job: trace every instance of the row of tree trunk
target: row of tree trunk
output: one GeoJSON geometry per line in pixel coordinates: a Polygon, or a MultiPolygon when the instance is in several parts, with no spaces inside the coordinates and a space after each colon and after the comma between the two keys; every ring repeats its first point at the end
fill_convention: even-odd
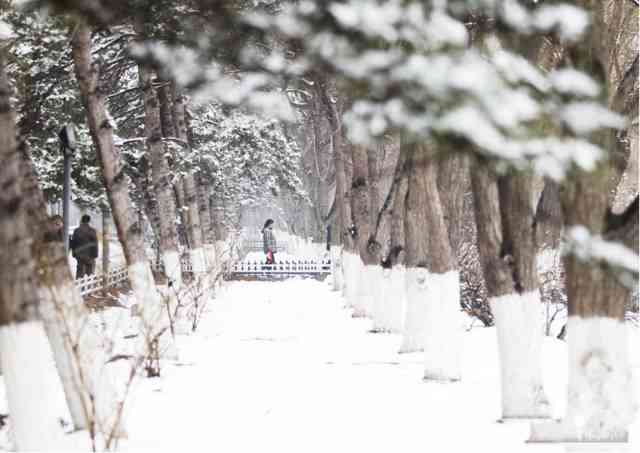
{"type": "MultiPolygon", "coordinates": [[[[410,137],[402,137],[391,187],[383,191],[381,175],[376,171],[382,145],[368,146],[348,144],[340,122],[340,97],[328,80],[321,83],[325,112],[334,132],[333,151],[336,178],[334,266],[340,262],[343,273],[335,272],[334,288],[342,290],[355,315],[373,318],[374,331],[398,331],[404,336],[400,352],[424,351],[425,379],[452,381],[460,379],[461,334],[459,272],[456,255],[462,222],[463,193],[472,191],[479,253],[486,287],[497,331],[501,369],[503,418],[549,418],[551,411],[542,383],[542,355],[543,323],[536,255],[546,246],[558,247],[559,227],[585,226],[593,233],[638,251],[638,198],[621,214],[612,214],[612,197],[630,154],[630,142],[612,130],[602,135],[598,142],[615,157],[590,173],[580,173],[560,187],[553,181],[546,181],[540,198],[540,179],[526,172],[498,174],[488,162],[451,151],[446,144],[414,142],[410,137]]],[[[635,403],[619,396],[631,393],[623,310],[631,292],[603,262],[584,262],[572,254],[564,258],[569,314],[569,373],[570,387],[566,417],[560,422],[537,423],[532,431],[533,441],[625,441],[635,403]]],[[[611,69],[601,77],[611,93],[610,108],[628,117],[630,125],[638,117],[637,105],[625,100],[637,98],[637,61],[628,66],[630,73],[614,83],[612,63],[596,52],[599,65],[611,69]]],[[[547,71],[560,62],[564,52],[544,39],[532,45],[531,56],[547,71]]],[[[602,19],[595,25],[597,37],[613,32],[602,19]]],[[[585,55],[600,42],[582,44],[585,55]]]]}
{"type": "MultiPolygon", "coordinates": [[[[126,433],[122,416],[124,397],[113,385],[131,377],[122,375],[118,361],[158,354],[175,355],[168,327],[172,320],[167,316],[165,295],[160,294],[156,286],[149,258],[145,251],[142,217],[134,207],[120,152],[114,141],[114,128],[106,107],[104,90],[100,86],[100,66],[92,60],[91,28],[81,23],[72,32],[71,44],[75,71],[93,142],[100,165],[118,237],[123,249],[136,308],[135,313],[139,328],[133,357],[122,356],[110,349],[112,332],[102,332],[95,327],[70,272],[63,242],[49,233],[50,226],[43,194],[39,187],[27,145],[18,138],[15,115],[11,103],[11,89],[5,70],[4,54],[0,54],[0,180],[3,188],[0,195],[0,259],[5,270],[0,273],[0,354],[11,416],[15,450],[44,450],[58,444],[55,439],[61,434],[58,418],[50,406],[41,404],[52,390],[51,380],[56,377],[48,367],[52,351],[75,429],[88,429],[93,440],[102,435],[106,445],[126,433]]],[[[152,70],[141,64],[138,68],[139,84],[144,104],[145,130],[150,187],[154,203],[146,203],[147,216],[154,224],[163,264],[171,286],[177,289],[183,286],[178,225],[186,225],[186,240],[195,274],[205,275],[216,259],[214,246],[216,225],[209,191],[194,171],[186,171],[182,177],[172,179],[168,159],[168,142],[178,143],[188,153],[190,148],[185,99],[174,83],[157,79],[152,70]]],[[[136,23],[136,32],[144,37],[145,23],[136,23]]]]}

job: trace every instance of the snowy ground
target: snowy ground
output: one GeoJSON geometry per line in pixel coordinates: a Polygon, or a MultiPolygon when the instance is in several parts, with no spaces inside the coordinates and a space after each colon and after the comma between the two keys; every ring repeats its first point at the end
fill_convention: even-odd
{"type": "MultiPolygon", "coordinates": [[[[422,358],[420,354],[397,354],[400,336],[368,333],[370,321],[352,318],[338,293],[330,291],[328,282],[309,280],[290,280],[283,282],[233,282],[211,304],[196,334],[179,337],[180,362],[166,362],[161,379],[140,379],[131,404],[127,422],[130,436],[119,448],[128,451],[150,451],[287,452],[526,452],[537,453],[575,451],[640,451],[640,421],[633,425],[630,446],[578,446],[527,444],[529,423],[496,423],[500,416],[499,376],[495,331],[491,328],[474,328],[465,335],[463,382],[451,384],[422,382],[422,358]]],[[[566,348],[564,342],[548,339],[544,346],[546,387],[557,417],[564,411],[566,376],[566,348]]],[[[632,352],[639,392],[640,363],[637,328],[632,352]]],[[[83,434],[67,436],[77,450],[83,434]]]]}

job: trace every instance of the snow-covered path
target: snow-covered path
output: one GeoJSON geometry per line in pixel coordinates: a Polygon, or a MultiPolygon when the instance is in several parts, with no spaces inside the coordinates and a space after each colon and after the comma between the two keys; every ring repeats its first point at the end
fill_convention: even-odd
{"type": "MultiPolygon", "coordinates": [[[[499,424],[500,405],[496,339],[494,329],[477,328],[465,335],[464,377],[462,382],[451,384],[422,382],[422,360],[420,354],[396,354],[401,337],[368,333],[370,321],[352,318],[338,292],[330,292],[328,284],[309,280],[292,280],[284,282],[239,282],[231,284],[211,305],[196,334],[179,338],[181,361],[177,364],[166,364],[162,379],[143,381],[137,390],[128,419],[130,439],[121,446],[127,450],[149,450],[240,452],[471,452],[566,452],[564,445],[525,445],[529,429],[528,423],[499,424]]],[[[545,345],[546,382],[548,393],[558,417],[563,411],[566,371],[564,343],[549,339],[545,345]]],[[[628,447],[609,451],[631,451],[628,447]]]]}

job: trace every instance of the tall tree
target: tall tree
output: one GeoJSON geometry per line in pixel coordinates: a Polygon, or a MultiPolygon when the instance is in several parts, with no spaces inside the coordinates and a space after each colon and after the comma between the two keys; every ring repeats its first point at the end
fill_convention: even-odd
{"type": "Polygon", "coordinates": [[[472,182],[477,229],[478,247],[488,295],[497,330],[502,374],[502,418],[528,418],[545,417],[549,415],[549,403],[543,389],[541,363],[542,331],[541,311],[536,261],[534,209],[530,201],[533,179],[532,175],[513,175],[497,178],[484,163],[476,163],[472,176],[472,182]]]}
{"type": "MultiPolygon", "coordinates": [[[[179,287],[182,280],[176,221],[176,211],[174,195],[171,182],[171,176],[165,154],[165,150],[162,140],[162,133],[160,104],[153,86],[153,75],[150,69],[142,64],[138,64],[139,84],[143,94],[144,104],[144,128],[146,137],[147,153],[152,166],[151,173],[155,197],[158,202],[157,210],[159,227],[159,246],[166,274],[171,281],[179,287]]],[[[136,21],[136,32],[142,39],[145,35],[145,25],[139,17],[136,21]]]]}
{"type": "Polygon", "coordinates": [[[47,393],[51,387],[52,374],[48,364],[50,354],[43,323],[39,317],[39,300],[36,281],[36,263],[32,253],[33,239],[30,234],[24,196],[21,185],[21,160],[16,139],[17,134],[15,116],[11,104],[11,90],[5,70],[5,57],[3,49],[0,54],[0,183],[3,189],[0,193],[0,261],[2,268],[0,275],[0,357],[7,393],[9,410],[11,415],[14,446],[19,451],[46,450],[56,443],[61,434],[56,415],[50,406],[42,407],[41,402],[48,399],[47,393]]]}
{"type": "Polygon", "coordinates": [[[460,380],[460,366],[461,328],[459,316],[459,276],[456,269],[455,258],[448,237],[437,186],[437,171],[438,163],[433,144],[404,142],[402,152],[407,152],[408,192],[405,208],[406,287],[407,297],[407,306],[401,351],[425,350],[425,379],[446,380],[460,380]],[[446,354],[442,348],[442,344],[447,344],[446,354]]]}
{"type": "MultiPolygon", "coordinates": [[[[204,248],[203,232],[200,220],[200,211],[198,201],[198,191],[194,174],[192,170],[188,170],[182,179],[182,192],[184,196],[183,202],[186,209],[186,220],[187,236],[189,239],[189,246],[191,250],[191,259],[194,272],[204,272],[207,266],[204,248]]],[[[191,150],[189,143],[187,127],[185,96],[173,82],[172,89],[172,111],[176,135],[186,150],[191,150]]]]}
{"type": "Polygon", "coordinates": [[[601,96],[607,99],[611,108],[631,120],[618,131],[612,129],[597,131],[589,127],[582,133],[590,136],[608,153],[592,172],[578,171],[573,179],[566,183],[561,196],[570,253],[564,257],[568,301],[569,387],[566,413],[561,422],[532,425],[532,440],[581,442],[586,441],[618,442],[628,440],[628,428],[638,408],[637,400],[630,397],[632,387],[624,312],[632,287],[638,280],[638,220],[639,216],[638,197],[620,214],[613,214],[611,193],[615,190],[629,158],[631,141],[623,139],[632,131],[638,114],[637,21],[638,9],[629,2],[611,2],[603,0],[581,1],[590,11],[592,27],[590,38],[572,45],[567,49],[572,63],[587,70],[607,88],[601,96]],[[615,17],[630,25],[631,32],[615,25],[615,17]],[[627,33],[627,39],[619,40],[620,35],[627,33]]]}
{"type": "Polygon", "coordinates": [[[145,346],[149,349],[166,328],[163,324],[163,312],[160,298],[156,288],[150,265],[145,253],[144,241],[139,217],[134,212],[120,155],[114,141],[113,127],[104,104],[105,93],[98,87],[99,75],[99,66],[91,60],[91,32],[89,26],[80,22],[73,33],[72,44],[76,76],[87,115],[91,136],[101,164],[103,177],[120,242],[123,248],[129,272],[129,278],[141,317],[145,346]]]}

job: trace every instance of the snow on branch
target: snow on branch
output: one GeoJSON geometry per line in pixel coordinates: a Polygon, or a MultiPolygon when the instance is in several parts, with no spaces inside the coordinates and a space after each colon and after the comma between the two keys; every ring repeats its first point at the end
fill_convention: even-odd
{"type": "Polygon", "coordinates": [[[566,255],[572,255],[585,262],[591,261],[595,261],[603,263],[618,271],[622,271],[619,276],[621,283],[633,288],[637,285],[640,272],[640,258],[638,254],[621,243],[606,240],[598,235],[594,235],[584,226],[578,225],[567,229],[563,252],[566,255]]]}
{"type": "MultiPolygon", "coordinates": [[[[350,140],[357,143],[372,144],[390,130],[401,131],[411,140],[421,141],[448,136],[475,145],[463,148],[518,168],[527,166],[546,176],[561,180],[573,167],[591,171],[605,153],[586,138],[599,129],[624,127],[623,119],[599,103],[600,88],[594,80],[571,66],[546,73],[520,54],[522,49],[509,47],[509,40],[501,41],[498,35],[490,36],[477,46],[468,47],[469,36],[464,23],[457,18],[470,8],[467,3],[454,0],[434,4],[429,9],[423,2],[399,0],[376,2],[361,0],[346,0],[341,2],[303,3],[293,5],[278,15],[252,14],[247,19],[251,25],[272,31],[297,43],[298,64],[288,66],[300,68],[323,68],[356,92],[344,118],[350,140]]],[[[512,35],[557,34],[561,40],[578,40],[589,25],[588,13],[570,4],[537,5],[527,9],[517,0],[474,0],[473,4],[482,12],[501,21],[512,35]]]]}

